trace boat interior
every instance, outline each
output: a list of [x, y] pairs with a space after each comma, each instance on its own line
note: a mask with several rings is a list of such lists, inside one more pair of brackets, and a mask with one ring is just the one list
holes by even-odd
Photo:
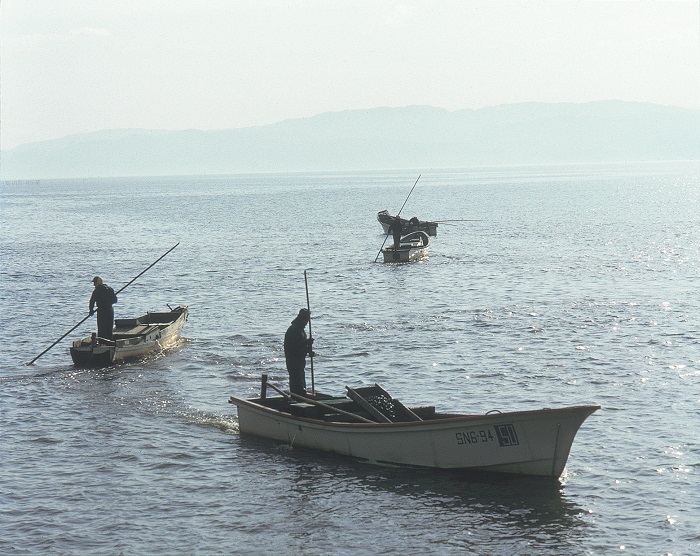
[[182, 311], [176, 310], [167, 312], [155, 312], [144, 315], [137, 318], [129, 318], [115, 319], [114, 340], [131, 338], [148, 334], [156, 330], [164, 328], [169, 326], [180, 317]]
[[[266, 381], [264, 375], [260, 398], [248, 400], [254, 403], [296, 416], [322, 420], [332, 422], [353, 422], [384, 423], [422, 421], [453, 417], [453, 415], [437, 414], [434, 406], [409, 408], [393, 397], [380, 386], [376, 384], [370, 387], [354, 388], [346, 387], [347, 396], [337, 397], [319, 393], [303, 396], [283, 391]], [[268, 386], [280, 393], [282, 397], [268, 397], [266, 391]], [[233, 404], [233, 397], [229, 402]]]
[[417, 247], [421, 247], [429, 245], [430, 241], [429, 237], [427, 233], [420, 231], [416, 231], [418, 232], [413, 232], [402, 237], [400, 241], [400, 248], [409, 247], [413, 248]]
[[[413, 249], [428, 247], [430, 243], [429, 236], [424, 232], [418, 231], [420, 232], [413, 232], [401, 238], [398, 251], [409, 251]], [[395, 244], [391, 244], [382, 251], [396, 251], [396, 247]]]

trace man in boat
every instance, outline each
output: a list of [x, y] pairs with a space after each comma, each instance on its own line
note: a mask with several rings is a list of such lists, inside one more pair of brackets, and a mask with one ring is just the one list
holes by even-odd
[[312, 346], [313, 342], [313, 338], [307, 338], [305, 327], [309, 323], [310, 315], [308, 309], [302, 308], [287, 330], [284, 339], [284, 350], [287, 370], [289, 375], [290, 392], [304, 396], [306, 395], [305, 367], [306, 355], [313, 355]]
[[112, 305], [117, 302], [117, 297], [113, 289], [105, 283], [100, 276], [95, 276], [92, 280], [95, 287], [91, 296], [89, 304], [89, 315], [94, 314], [95, 303], [97, 306], [97, 324], [98, 330], [97, 334], [99, 338], [113, 340], [114, 311]]
[[393, 220], [389, 227], [389, 231], [393, 234], [394, 246], [394, 259], [398, 259], [399, 255], [398, 250], [400, 246], [400, 242], [402, 235], [402, 223], [400, 218], [397, 215]]

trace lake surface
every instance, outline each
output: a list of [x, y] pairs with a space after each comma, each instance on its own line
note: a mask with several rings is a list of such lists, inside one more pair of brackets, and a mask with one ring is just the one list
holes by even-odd
[[[0, 554], [176, 553], [287, 554], [697, 554], [700, 550], [700, 172], [697, 162], [610, 165], [335, 173], [70, 180], [2, 184], [0, 191], [0, 403]], [[440, 410], [478, 413], [590, 404], [603, 406], [581, 426], [561, 481], [530, 479], [477, 480], [451, 474], [383, 467], [309, 452], [239, 434], [235, 410], [227, 398], [257, 395], [261, 373], [287, 388], [281, 338], [306, 298], [303, 270], [307, 270], [315, 350], [315, 388], [340, 395], [347, 386], [379, 384], [407, 405], [436, 405]], [[119, 295], [117, 319], [187, 303], [191, 310], [181, 346], [146, 360], [99, 370], [74, 369], [68, 351], [70, 341], [94, 331], [92, 318], [30, 366], [23, 366], [86, 316], [94, 274], [118, 290], [179, 241], [176, 249]], [[374, 263], [385, 237], [375, 215], [382, 208], [397, 213], [420, 173], [421, 177], [401, 214], [442, 221], [426, 261], [403, 265]]]

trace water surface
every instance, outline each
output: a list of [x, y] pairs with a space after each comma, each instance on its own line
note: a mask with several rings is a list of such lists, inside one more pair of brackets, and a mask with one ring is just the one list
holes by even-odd
[[[700, 182], [697, 163], [452, 170], [45, 181], [1, 186], [0, 195], [0, 410], [2, 417], [0, 473], [0, 553], [481, 554], [694, 554], [700, 550], [700, 374], [698, 268]], [[308, 273], [315, 342], [315, 387], [336, 394], [349, 387], [379, 383], [407, 405], [435, 405], [441, 410], [477, 413], [599, 403], [603, 408], [585, 422], [576, 439], [563, 480], [476, 480], [450, 474], [377, 467], [241, 436], [228, 396], [254, 396], [262, 373], [286, 388], [281, 339], [289, 323], [306, 301], [303, 271]], [[118, 296], [117, 319], [186, 303], [191, 309], [182, 344], [167, 354], [102, 370], [74, 369], [67, 350], [71, 340], [93, 331], [91, 319], [29, 367], [24, 365], [85, 316], [95, 273], [117, 290], [179, 241], [177, 249]], [[384, 238], [375, 214], [380, 210], [398, 211], [420, 172], [421, 177], [401, 215], [443, 220], [426, 261], [402, 266], [374, 262]]]

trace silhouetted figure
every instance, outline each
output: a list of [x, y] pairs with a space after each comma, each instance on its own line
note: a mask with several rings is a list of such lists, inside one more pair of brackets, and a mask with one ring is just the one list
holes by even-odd
[[89, 306], [89, 314], [93, 315], [95, 303], [97, 306], [97, 334], [99, 338], [113, 340], [114, 311], [112, 305], [117, 302], [117, 297], [113, 289], [102, 281], [104, 280], [99, 276], [95, 276], [92, 280], [95, 287], [90, 299]]
[[397, 215], [394, 219], [390, 225], [389, 230], [393, 235], [394, 243], [394, 259], [399, 259], [399, 254], [398, 252], [402, 235], [402, 224], [401, 220]]
[[309, 323], [310, 315], [309, 310], [302, 308], [287, 330], [284, 339], [284, 350], [287, 370], [289, 375], [290, 392], [306, 397], [305, 364], [307, 355], [313, 355], [312, 348], [313, 338], [307, 338], [305, 327]]

